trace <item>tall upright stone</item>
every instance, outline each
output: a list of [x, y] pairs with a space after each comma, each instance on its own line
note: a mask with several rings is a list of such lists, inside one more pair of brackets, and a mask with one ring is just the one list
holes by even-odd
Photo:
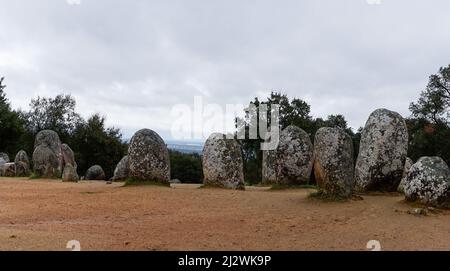
[[402, 179], [398, 187], [397, 191], [400, 193], [404, 193], [404, 188], [407, 180], [407, 176], [411, 168], [414, 163], [408, 156], [405, 161], [404, 171], [403, 172]]
[[72, 165], [74, 168], [76, 172], [77, 169], [77, 164], [75, 160], [75, 156], [73, 151], [70, 147], [69, 145], [64, 143], [65, 144], [61, 144], [62, 163], [63, 168], [64, 167], [68, 164]]
[[208, 186], [212, 186], [231, 189], [245, 189], [243, 167], [242, 153], [239, 145], [235, 139], [227, 139], [225, 135], [217, 133], [210, 136], [205, 143], [202, 156], [202, 160], [204, 179], [204, 184]]
[[120, 160], [116, 167], [114, 171], [113, 181], [121, 181], [126, 180], [129, 176], [129, 159], [128, 155], [126, 155]]
[[280, 134], [280, 138], [278, 148], [274, 150], [263, 151], [263, 156], [262, 173], [263, 183], [270, 184], [280, 184], [284, 185], [299, 184], [307, 184], [309, 181], [311, 176], [313, 164], [313, 145], [308, 134], [305, 131], [298, 127], [292, 125], [285, 128]]
[[351, 197], [354, 186], [354, 166], [353, 143], [352, 138], [343, 130], [339, 128], [327, 128], [320, 128], [315, 135], [314, 148], [314, 168], [315, 180], [322, 191], [326, 194], [346, 198]]
[[79, 177], [75, 168], [72, 164], [68, 163], [64, 166], [64, 168], [62, 176], [62, 181], [65, 182], [77, 182], [79, 181]]
[[7, 153], [1, 152], [0, 153], [0, 172], [1, 172], [3, 167], [5, 164], [10, 162], [10, 159]]
[[62, 174], [62, 162], [61, 143], [58, 135], [56, 132], [49, 130], [43, 130], [38, 133], [35, 140], [35, 147], [32, 158], [33, 162], [33, 169], [36, 174], [41, 177], [48, 178], [60, 178]]
[[22, 150], [17, 153], [14, 161], [16, 168], [16, 176], [19, 177], [26, 177], [30, 175], [30, 162], [27, 153], [23, 150]]
[[400, 114], [386, 109], [378, 109], [371, 114], [366, 124], [362, 134], [358, 158], [356, 164], [355, 171], [356, 189], [361, 192], [371, 191], [375, 190], [382, 191], [396, 191], [401, 180], [404, 168], [408, 147], [408, 132], [405, 121]]
[[131, 178], [138, 181], [151, 181], [169, 184], [170, 178], [170, 162], [169, 153], [166, 145], [162, 138], [155, 132], [149, 129], [142, 129], [134, 134], [131, 140], [128, 151], [129, 167], [129, 173]]

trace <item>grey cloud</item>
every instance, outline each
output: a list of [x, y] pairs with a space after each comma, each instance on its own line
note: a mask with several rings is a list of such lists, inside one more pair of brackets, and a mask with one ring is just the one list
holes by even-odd
[[378, 107], [387, 107], [408, 116], [408, 104], [415, 100], [426, 84], [428, 75], [434, 73], [450, 59], [450, 34], [444, 27], [450, 23], [448, 13], [450, 3], [444, 0], [426, 1], [414, 0], [382, 1], [381, 5], [368, 5], [365, 0], [251, 1], [238, 1], [200, 0], [196, 1], [82, 0], [81, 5], [69, 5], [63, 0], [24, 0], [12, 1], [1, 0], [0, 14], [0, 74], [7, 77], [7, 93], [14, 107], [26, 107], [31, 97], [38, 95], [53, 95], [62, 91], [71, 93], [78, 99], [78, 109], [84, 116], [100, 111], [108, 117], [108, 123], [124, 129], [127, 135], [142, 127], [152, 128], [170, 138], [170, 109], [177, 103], [192, 104], [194, 95], [203, 95], [207, 101], [221, 104], [232, 103], [244, 103], [258, 96], [268, 95], [271, 90], [281, 90], [293, 96], [305, 99], [311, 104], [313, 115], [322, 117], [334, 113], [344, 114], [354, 128], [361, 127], [372, 110]]

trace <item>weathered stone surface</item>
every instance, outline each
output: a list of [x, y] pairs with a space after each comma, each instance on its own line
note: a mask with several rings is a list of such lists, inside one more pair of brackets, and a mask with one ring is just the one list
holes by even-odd
[[142, 129], [134, 134], [131, 140], [128, 151], [129, 171], [130, 177], [138, 181], [151, 181], [169, 184], [170, 178], [170, 162], [168, 149], [162, 138], [155, 132], [149, 129]]
[[423, 157], [409, 169], [404, 189], [405, 196], [408, 201], [416, 201], [428, 205], [439, 207], [446, 207], [450, 206], [450, 169], [443, 159], [439, 157]]
[[41, 177], [52, 178], [60, 178], [62, 173], [62, 162], [61, 143], [58, 135], [56, 132], [49, 130], [43, 130], [36, 135], [35, 144], [35, 149], [33, 153], [33, 169], [35, 173]]
[[398, 190], [399, 193], [404, 193], [404, 187], [406, 182], [406, 178], [408, 174], [410, 169], [414, 163], [409, 157], [407, 157], [405, 163], [404, 171], [403, 172], [402, 179], [399, 185]]
[[355, 170], [356, 189], [361, 192], [374, 190], [383, 191], [396, 191], [401, 180], [408, 148], [408, 131], [404, 119], [398, 113], [384, 109], [378, 109], [371, 114], [364, 128], [360, 144], [360, 148]]
[[0, 152], [0, 159], [2, 159], [5, 163], [9, 163], [10, 161], [10, 159], [8, 154], [3, 152]]
[[68, 164], [72, 165], [76, 171], [77, 167], [77, 164], [75, 160], [75, 156], [73, 151], [70, 147], [69, 145], [64, 143], [64, 144], [61, 145], [62, 164], [63, 168], [64, 167]]
[[303, 130], [295, 126], [289, 126], [280, 133], [280, 139], [278, 147], [276, 150], [264, 151], [263, 154], [262, 175], [263, 183], [288, 185], [293, 184], [307, 184], [310, 180], [313, 164], [313, 145], [308, 134]]
[[126, 180], [129, 176], [129, 160], [128, 155], [126, 156], [124, 156], [117, 165], [114, 171], [114, 175], [112, 179], [112, 181], [117, 181]]
[[64, 168], [62, 178], [63, 182], [77, 182], [79, 181], [79, 177], [74, 166], [72, 164], [68, 163], [67, 163]]
[[15, 177], [16, 175], [16, 170], [15, 163], [5, 163], [2, 168], [2, 176], [7, 177]]
[[343, 130], [339, 128], [320, 128], [315, 135], [314, 148], [314, 168], [315, 178], [319, 187], [324, 193], [347, 198], [351, 196], [354, 188], [354, 166], [353, 145], [352, 138]]
[[48, 178], [57, 178], [61, 177], [61, 160], [57, 153], [53, 152], [51, 149], [44, 145], [36, 147], [33, 153], [33, 169], [36, 174], [41, 177]]
[[5, 164], [10, 162], [8, 154], [1, 152], [0, 153], [0, 174], [2, 174], [2, 170], [1, 170]]
[[30, 162], [27, 153], [23, 150], [22, 150], [17, 153], [14, 161], [16, 166], [16, 177], [26, 177], [30, 175]]
[[29, 164], [20, 161], [15, 163], [16, 175], [16, 177], [27, 177], [31, 175]]
[[87, 170], [85, 176], [85, 180], [105, 180], [105, 173], [102, 168], [102, 167], [98, 165], [94, 165]]
[[27, 154], [24, 150], [21, 150], [16, 154], [14, 162], [16, 163], [19, 162], [23, 162], [28, 164], [29, 166], [30, 162], [29, 158]]
[[40, 146], [46, 146], [53, 150], [55, 152], [60, 152], [61, 144], [60, 139], [58, 135], [55, 131], [49, 130], [42, 130], [36, 135], [35, 142], [35, 147]]
[[204, 146], [202, 157], [204, 180], [204, 184], [208, 186], [212, 186], [233, 189], [245, 189], [243, 169], [243, 162], [241, 150], [236, 140], [232, 139], [226, 139], [224, 134], [215, 133], [208, 138]]

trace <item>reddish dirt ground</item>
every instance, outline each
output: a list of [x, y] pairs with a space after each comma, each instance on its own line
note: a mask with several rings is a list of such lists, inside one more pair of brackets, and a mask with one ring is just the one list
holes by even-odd
[[175, 188], [152, 186], [121, 187], [120, 182], [108, 186], [103, 182], [64, 183], [50, 180], [31, 180], [16, 178], [0, 178], [0, 250], [65, 250], [68, 240], [80, 240], [82, 250], [365, 250], [368, 240], [379, 240], [383, 250], [450, 250], [450, 211], [441, 211], [424, 216], [417, 216], [406, 213], [413, 208], [398, 195], [380, 195], [364, 196], [364, 200], [327, 203], [309, 199], [308, 195], [312, 190], [267, 191], [262, 189], [250, 189], [246, 191], [233, 191], [214, 189], [198, 189], [194, 186], [179, 185]]

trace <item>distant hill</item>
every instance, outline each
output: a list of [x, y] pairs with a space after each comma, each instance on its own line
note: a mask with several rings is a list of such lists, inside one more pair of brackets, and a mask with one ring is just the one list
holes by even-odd
[[196, 153], [201, 154], [203, 149], [204, 143], [195, 141], [166, 141], [167, 145], [168, 148], [172, 150], [178, 151], [184, 153]]

